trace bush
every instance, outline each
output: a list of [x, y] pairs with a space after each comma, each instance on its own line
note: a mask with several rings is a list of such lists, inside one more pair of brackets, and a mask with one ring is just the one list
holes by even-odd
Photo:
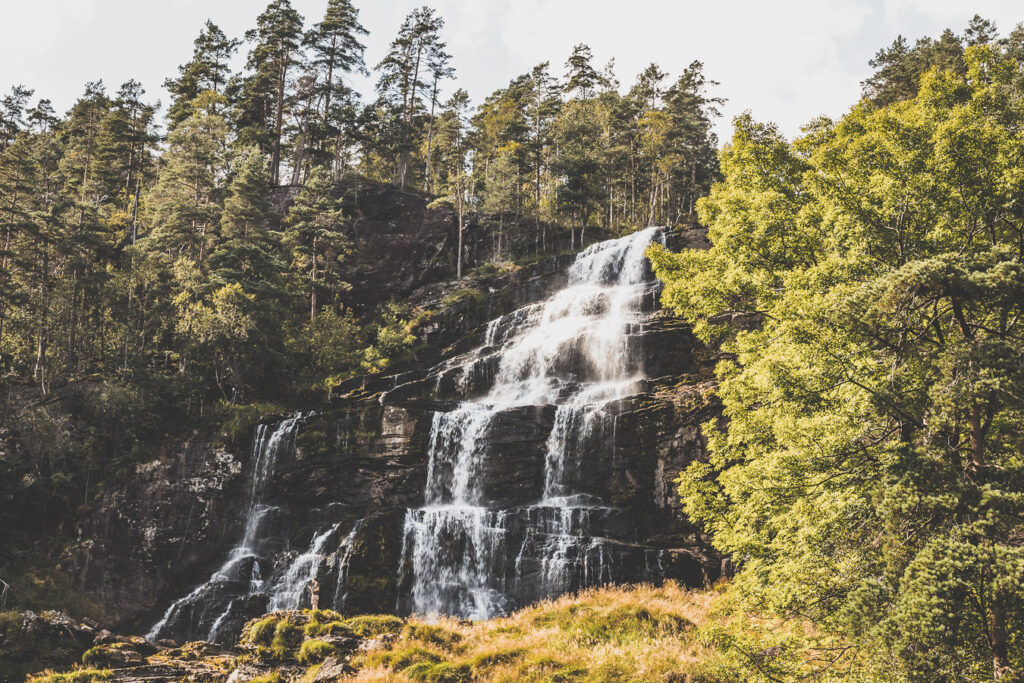
[[273, 638], [275, 628], [278, 621], [278, 617], [274, 615], [268, 615], [260, 619], [254, 621], [250, 621], [245, 627], [239, 640], [239, 644], [245, 646], [269, 646]]
[[294, 656], [294, 652], [299, 646], [303, 639], [303, 633], [299, 626], [289, 619], [285, 618], [278, 621], [275, 627], [273, 639], [270, 646], [271, 651], [276, 658], [283, 659]]
[[442, 299], [441, 305], [448, 306], [461, 302], [466, 302], [473, 301], [477, 303], [481, 303], [485, 301], [487, 297], [483, 292], [478, 289], [470, 287], [464, 287], [449, 294]]
[[333, 644], [322, 640], [312, 639], [308, 639], [303, 641], [298, 652], [297, 658], [300, 663], [307, 664], [314, 664], [322, 662], [323, 660], [337, 652], [337, 647]]
[[343, 624], [355, 635], [361, 637], [371, 637], [387, 633], [391, 634], [398, 633], [406, 623], [401, 618], [391, 615], [362, 615], [347, 619]]
[[460, 634], [440, 626], [432, 625], [407, 624], [401, 632], [401, 638], [405, 640], [415, 640], [447, 648], [450, 647], [462, 639]]
[[334, 636], [351, 637], [355, 634], [341, 621], [331, 621], [324, 623], [319, 623], [311, 622], [306, 625], [303, 630], [305, 636], [309, 638], [315, 638], [327, 635]]

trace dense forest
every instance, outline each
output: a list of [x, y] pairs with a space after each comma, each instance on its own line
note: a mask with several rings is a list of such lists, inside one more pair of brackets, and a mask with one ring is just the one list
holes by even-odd
[[[310, 24], [285, 0], [268, 5], [242, 39], [227, 36], [211, 22], [202, 27], [191, 56], [165, 84], [172, 97], [164, 118], [134, 80], [112, 91], [94, 81], [63, 117], [28, 87], [16, 86], [3, 100], [0, 115], [0, 375], [7, 388], [4, 415], [11, 415], [13, 387], [34, 385], [44, 397], [76, 378], [105, 378], [105, 405], [86, 421], [103, 423], [90, 447], [45, 446], [33, 468], [42, 479], [55, 478], [68, 496], [87, 496], [88, 479], [108, 478], [171, 428], [208, 416], [212, 407], [318, 395], [354, 372], [377, 372], [404, 359], [416, 344], [413, 314], [401, 300], [370, 310], [348, 293], [363, 257], [342, 204], [344, 188], [372, 181], [424, 193], [459, 217], [459, 243], [446, 248], [453, 279], [465, 276], [462, 235], [467, 214], [480, 215], [493, 235], [487, 260], [499, 264], [582, 245], [596, 228], [612, 235], [650, 224], [693, 221], [696, 201], [717, 177], [716, 139], [709, 129], [717, 102], [696, 60], [674, 78], [653, 64], [625, 91], [609, 66], [596, 67], [588, 46], [577, 45], [562, 66], [543, 63], [491, 94], [474, 110], [456, 78], [442, 35], [444, 19], [425, 6], [407, 16], [375, 71], [376, 98], [365, 103], [347, 84], [349, 74], [367, 71], [358, 10], [347, 0], [329, 0], [324, 17]], [[228, 64], [239, 49], [247, 54], [244, 71], [232, 73]], [[273, 197], [291, 198], [284, 215], [274, 212]]]
[[[545, 62], [491, 94], [471, 116], [467, 92], [448, 85], [456, 78], [440, 34], [445, 21], [427, 7], [409, 14], [376, 71], [377, 99], [364, 104], [346, 82], [348, 73], [365, 70], [358, 12], [347, 0], [331, 0], [323, 19], [309, 27], [286, 0], [269, 4], [242, 41], [228, 37], [210, 22], [201, 30], [192, 58], [165, 84], [172, 95], [164, 129], [158, 128], [158, 113], [136, 81], [111, 91], [94, 81], [64, 117], [57, 116], [45, 98], [31, 104], [32, 90], [18, 86], [4, 98], [0, 125], [3, 207], [3, 273], [0, 315], [3, 377], [34, 380], [42, 390], [90, 372], [128, 377], [177, 375], [232, 402], [274, 395], [295, 369], [322, 345], [308, 341], [325, 334], [353, 349], [320, 360], [301, 384], [319, 386], [355, 367], [364, 345], [351, 318], [345, 276], [358, 256], [331, 188], [352, 175], [429, 193], [463, 213], [476, 210], [498, 219], [494, 261], [546, 251], [549, 225], [567, 225], [572, 244], [585, 242], [588, 225], [619, 233], [642, 225], [685, 222], [717, 173], [716, 142], [708, 129], [715, 105], [699, 62], [692, 63], [674, 80], [652, 64], [624, 94], [610, 66], [597, 69], [585, 44], [574, 47], [562, 73]], [[286, 216], [272, 216], [268, 191], [284, 184], [303, 188]], [[231, 74], [227, 65], [236, 49], [248, 49], [245, 71]], [[386, 342], [379, 355], [395, 355]]]
[[[661, 302], [721, 354], [714, 393], [724, 415], [702, 425], [710, 457], [692, 463], [677, 480], [685, 514], [707, 532], [733, 574], [720, 588], [733, 613], [765, 615], [797, 629], [743, 629], [730, 617], [700, 638], [723, 654], [720, 673], [685, 680], [1020, 680], [1024, 659], [1024, 108], [1024, 25], [1003, 36], [977, 15], [964, 30], [909, 42], [901, 37], [875, 55], [859, 101], [841, 119], [815, 118], [792, 140], [747, 113], [736, 118], [733, 139], [721, 146], [711, 130], [721, 103], [701, 63], [648, 67], [626, 86], [581, 43], [561, 65], [540, 64], [473, 105], [451, 64], [441, 15], [425, 6], [406, 16], [379, 65], [365, 64], [365, 30], [350, 0], [328, 0], [325, 15], [307, 22], [286, 0], [273, 0], [243, 37], [231, 37], [207, 21], [192, 54], [164, 84], [172, 98], [164, 111], [132, 80], [112, 91], [96, 80], [63, 116], [29, 87], [17, 86], [0, 101], [0, 474], [18, 483], [5, 490], [0, 524], [14, 528], [28, 499], [49, 522], [62, 524], [100, 488], [128, 478], [172, 432], [207, 422], [218, 428], [287, 403], [315, 404], [348, 377], [398, 369], [421, 349], [418, 311], [396, 298], [368, 305], [351, 292], [366, 267], [365, 240], [354, 231], [353, 196], [372, 185], [414, 194], [450, 214], [458, 240], [440, 246], [448, 280], [462, 281], [651, 226], [708, 231], [709, 250], [654, 248], [647, 253], [665, 287]], [[27, 549], [0, 548], [0, 578], [31, 576], [61, 548], [21, 537]], [[49, 408], [65, 388], [90, 381], [102, 386], [64, 417]], [[471, 262], [466, 238], [471, 222], [486, 231], [486, 254]], [[365, 100], [349, 86], [351, 73], [375, 74], [375, 94]], [[230, 69], [236, 52], [247, 56], [241, 72]]]

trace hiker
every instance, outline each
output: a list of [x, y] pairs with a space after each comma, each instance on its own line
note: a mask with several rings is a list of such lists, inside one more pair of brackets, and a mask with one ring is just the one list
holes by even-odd
[[319, 595], [319, 584], [316, 578], [312, 578], [308, 586], [308, 589], [310, 593], [311, 609], [315, 611], [318, 609]]

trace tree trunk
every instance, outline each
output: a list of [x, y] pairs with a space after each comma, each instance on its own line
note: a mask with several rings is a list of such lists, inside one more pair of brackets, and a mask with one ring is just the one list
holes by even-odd
[[457, 183], [458, 230], [457, 250], [457, 280], [462, 280], [462, 266], [464, 234], [464, 218], [463, 201], [462, 178], [461, 171]]
[[295, 159], [292, 177], [292, 185], [300, 185], [301, 173], [304, 161], [305, 147], [305, 143], [307, 132], [308, 115], [304, 112], [299, 139], [297, 143]]
[[425, 178], [425, 189], [429, 195], [431, 191], [431, 159], [432, 137], [438, 82], [438, 75], [435, 74], [431, 98], [431, 106], [428, 124]]
[[994, 593], [989, 618], [990, 644], [993, 662], [993, 680], [998, 681], [1011, 671], [1009, 663], [1007, 644], [1005, 605], [1005, 597], [1000, 590]]
[[279, 177], [281, 136], [283, 121], [283, 111], [284, 93], [286, 84], [287, 64], [287, 59], [288, 55], [285, 51], [281, 56], [281, 63], [279, 69], [276, 109], [274, 138], [271, 165], [271, 185], [278, 185]]
[[315, 322], [317, 311], [317, 304], [316, 285], [318, 272], [317, 263], [317, 255], [318, 237], [314, 235], [312, 250], [311, 287], [310, 320]]
[[691, 174], [690, 191], [688, 212], [688, 216], [692, 217], [695, 205], [696, 185], [696, 161], [694, 161], [691, 168]]
[[504, 212], [499, 210], [499, 228], [498, 233], [496, 255], [496, 259], [502, 259], [503, 243], [503, 218]]

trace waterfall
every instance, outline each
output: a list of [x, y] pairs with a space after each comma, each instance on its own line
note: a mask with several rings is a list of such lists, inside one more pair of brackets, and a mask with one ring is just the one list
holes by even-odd
[[[497, 364], [489, 391], [479, 399], [463, 401], [451, 411], [434, 413], [429, 443], [425, 506], [407, 511], [399, 582], [407, 589], [399, 598], [399, 611], [429, 615], [446, 614], [470, 618], [488, 618], [516, 607], [518, 596], [544, 597], [625, 577], [624, 564], [651, 566], [651, 557], [631, 557], [631, 550], [609, 539], [627, 526], [619, 511], [580, 491], [576, 481], [592, 451], [614, 438], [614, 416], [605, 413], [608, 404], [637, 392], [644, 377], [638, 338], [640, 313], [653, 286], [644, 253], [661, 229], [650, 228], [622, 238], [596, 244], [579, 253], [569, 270], [567, 285], [541, 303], [526, 306], [488, 323], [481, 347], [461, 357], [459, 388], [467, 389], [483, 364]], [[555, 406], [553, 426], [546, 441], [543, 486], [534, 505], [502, 509], [488, 503], [480, 476], [493, 454], [485, 438], [501, 414], [532, 406]]]
[[[417, 405], [401, 415], [414, 416], [428, 452], [422, 507], [395, 510], [395, 493], [384, 488], [356, 501], [318, 486], [311, 503], [301, 494], [302, 476], [338, 466], [339, 476], [363, 476], [362, 467], [394, 469], [402, 501], [415, 494], [417, 463], [408, 451], [398, 458], [384, 436], [365, 462], [347, 446], [363, 423], [347, 415], [299, 413], [255, 428], [238, 540], [216, 571], [169, 607], [147, 635], [151, 638], [204, 639], [227, 643], [239, 634], [246, 621], [269, 610], [294, 609], [309, 605], [307, 587], [314, 577], [320, 583], [321, 606], [342, 610], [349, 604], [378, 604], [396, 587], [395, 612], [483, 619], [509, 612], [529, 602], [594, 585], [623, 581], [658, 580], [664, 576], [662, 552], [639, 541], [633, 518], [610, 499], [618, 489], [608, 483], [617, 473], [615, 444], [619, 414], [630, 408], [627, 398], [646, 391], [645, 358], [640, 341], [659, 288], [644, 257], [649, 243], [664, 234], [655, 228], [594, 245], [579, 253], [568, 269], [565, 284], [546, 298], [492, 319], [480, 329], [479, 345], [431, 368], [391, 378], [380, 402], [390, 407], [390, 397], [433, 395], [444, 408], [425, 413]], [[328, 462], [322, 450], [296, 448], [296, 435], [305, 428], [318, 435], [310, 443], [333, 437], [342, 460]], [[370, 597], [382, 569], [397, 580]]]
[[[203, 583], [171, 604], [147, 635], [150, 640], [167, 637], [200, 638], [211, 641], [234, 638], [247, 619], [268, 610], [297, 608], [302, 604], [306, 586], [324, 570], [328, 555], [333, 559], [338, 578], [335, 588], [335, 597], [344, 595], [344, 582], [354, 536], [362, 520], [355, 522], [348, 534], [338, 542], [343, 522], [328, 523], [314, 534], [307, 550], [288, 560], [290, 555], [279, 552], [279, 507], [267, 503], [267, 488], [279, 458], [294, 450], [295, 435], [309, 413], [297, 413], [276, 423], [258, 425], [254, 433], [251, 457], [251, 472], [240, 541], [229, 553], [225, 562]], [[336, 551], [330, 551], [331, 543], [336, 543]]]
[[172, 603], [159, 620], [146, 635], [152, 641], [172, 633], [202, 633], [206, 639], [214, 639], [237, 602], [235, 598], [230, 597], [225, 601], [224, 596], [239, 593], [231, 584], [244, 586], [243, 594], [250, 595], [258, 592], [263, 586], [259, 564], [261, 559], [259, 543], [268, 519], [278, 508], [264, 504], [265, 489], [281, 451], [292, 447], [297, 428], [305, 414], [297, 413], [275, 424], [261, 424], [256, 428], [251, 453], [252, 468], [242, 538], [239, 544], [231, 550], [225, 563], [214, 572], [208, 580], [180, 599]]

